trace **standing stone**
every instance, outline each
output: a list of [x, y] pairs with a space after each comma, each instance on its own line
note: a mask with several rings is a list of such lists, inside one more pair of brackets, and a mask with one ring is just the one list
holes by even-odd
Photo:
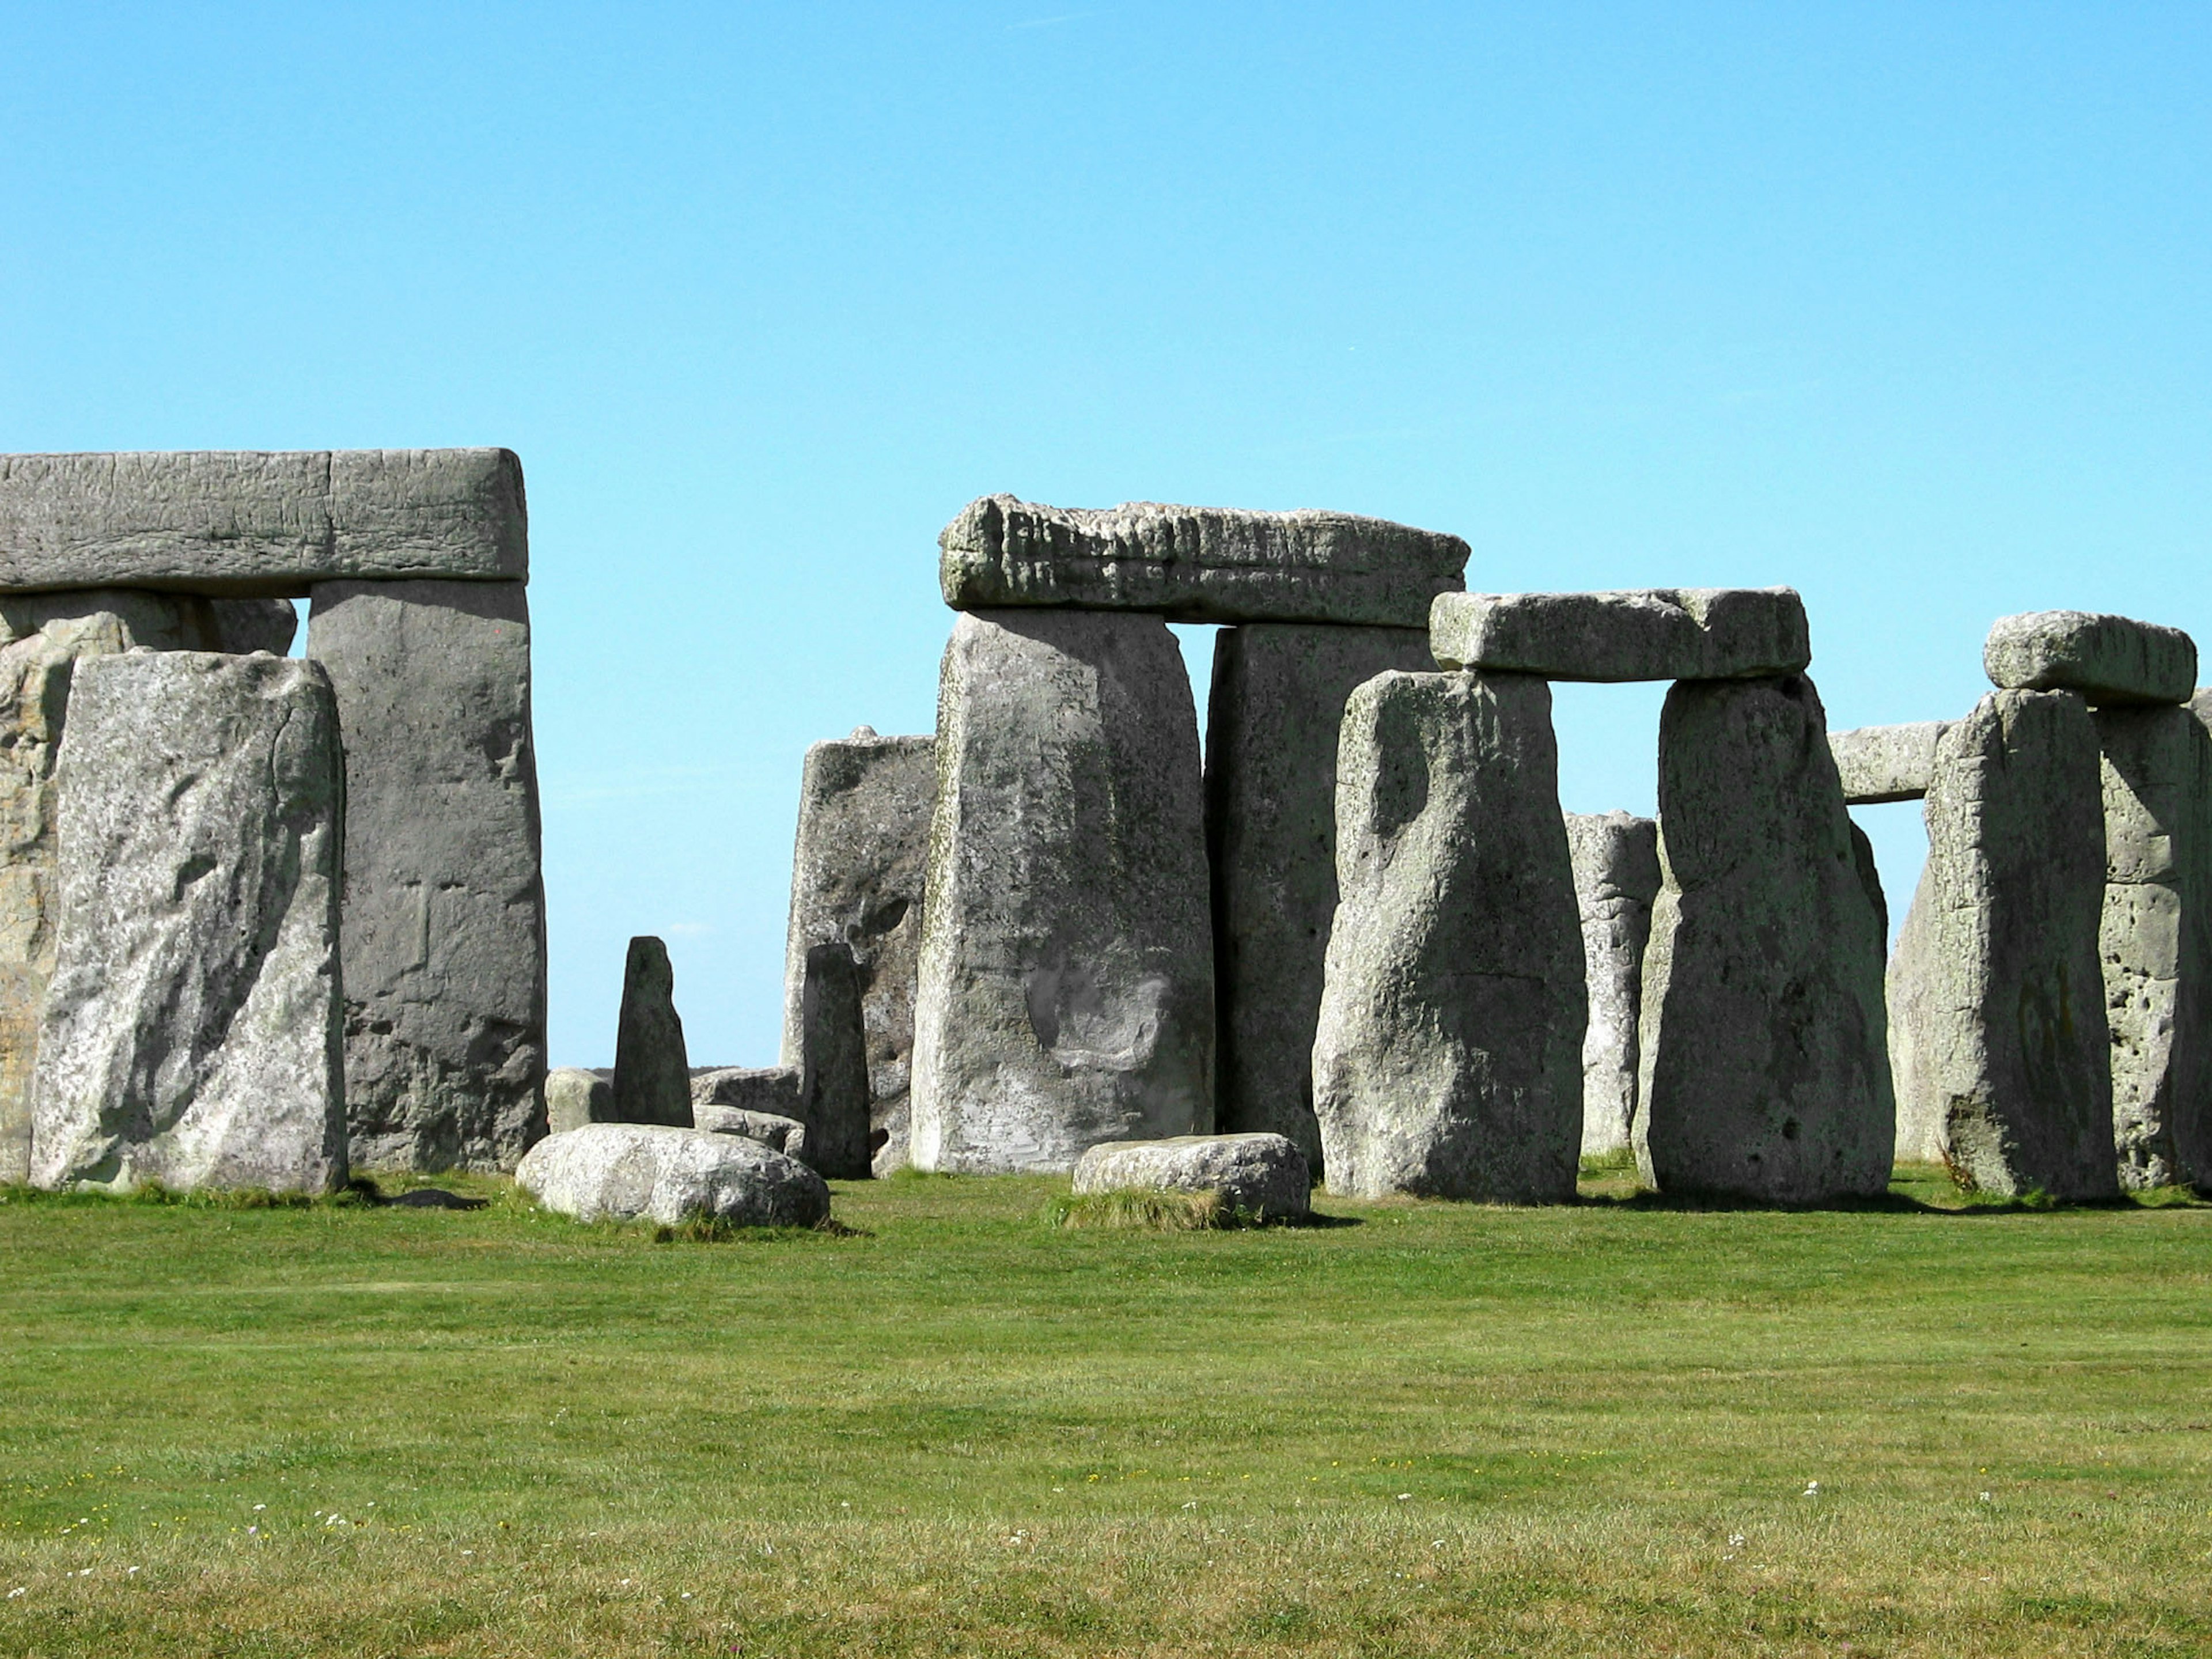
[[1894, 1121], [1883, 998], [1884, 933], [1863, 879], [1817, 691], [1806, 677], [1755, 681], [1684, 681], [1671, 688], [1662, 711], [1659, 750], [1660, 845], [1663, 876], [1644, 966], [1640, 1106], [1633, 1137], [1644, 1178], [1664, 1191], [1703, 1192], [1785, 1204], [1884, 1193], [1892, 1170]]
[[672, 968], [664, 942], [655, 936], [637, 936], [629, 941], [618, 1025], [613, 1092], [619, 1121], [692, 1127], [690, 1072], [682, 1024], [674, 1005]]
[[802, 1060], [801, 1018], [808, 950], [838, 940], [850, 946], [862, 973], [872, 1137], [880, 1137], [872, 1160], [875, 1174], [887, 1175], [908, 1164], [909, 1092], [915, 1000], [930, 817], [935, 793], [934, 737], [880, 737], [864, 726], [846, 740], [815, 744], [806, 754], [803, 770], [788, 927], [781, 1063], [796, 1067]]
[[545, 1067], [546, 945], [531, 699], [530, 635], [526, 589], [520, 583], [412, 581], [322, 583], [313, 589], [307, 653], [329, 669], [344, 728], [348, 799], [344, 927], [348, 1100], [352, 1164], [361, 1168], [509, 1170], [546, 1126], [541, 1090]]
[[1558, 803], [1550, 686], [1535, 677], [1388, 672], [1360, 686], [1347, 702], [1337, 769], [1337, 905], [1313, 1055], [1315, 1101], [1331, 1191], [1363, 1198], [1399, 1194], [1508, 1202], [1565, 1202], [1575, 1195], [1581, 1132], [1581, 1056], [1586, 1016], [1585, 968], [1566, 830]]
[[1144, 615], [1018, 610], [963, 614], [955, 623], [941, 673], [935, 799], [916, 1008], [912, 1107], [914, 1163], [926, 1170], [967, 1172], [1065, 1171], [1098, 1141], [1207, 1133], [1212, 1127], [1212, 966], [1195, 710], [1179, 649], [1163, 621]]
[[827, 1179], [866, 1179], [872, 1173], [869, 1074], [862, 973], [852, 948], [841, 941], [811, 946], [806, 953], [801, 1011], [801, 1073], [799, 1119], [806, 1127], [809, 1164]]
[[1613, 811], [1598, 815], [1565, 814], [1586, 967], [1589, 1017], [1583, 1049], [1583, 1158], [1601, 1158], [1628, 1150], [1638, 1097], [1642, 961], [1661, 878], [1656, 821]]
[[2212, 736], [2187, 707], [2106, 707], [2092, 714], [2101, 752], [2106, 869], [2100, 941], [2111, 1042], [2115, 1139], [2119, 1178], [2125, 1188], [2142, 1188], [2212, 1177]]
[[39, 1186], [167, 1184], [320, 1192], [347, 1178], [338, 941], [343, 772], [335, 697], [319, 665], [270, 656], [149, 652], [82, 659], [76, 667], [58, 776], [58, 952], [43, 1013], [33, 1084], [33, 1179]]
[[1431, 667], [1425, 633], [1412, 629], [1259, 623], [1222, 630], [1216, 637], [1206, 746], [1206, 816], [1212, 888], [1218, 1031], [1217, 1122], [1224, 1132], [1276, 1133], [1296, 1143], [1311, 1166], [1319, 1167], [1322, 1145], [1313, 1108], [1311, 1057], [1332, 916], [1337, 902], [1334, 813], [1338, 738], [1346, 699], [1358, 686], [1389, 668], [1419, 672]]
[[31, 1137], [30, 1087], [41, 1005], [55, 961], [55, 763], [58, 756], [72, 672], [80, 658], [118, 653], [131, 648], [284, 652], [297, 623], [289, 601], [215, 600], [134, 590], [105, 589], [0, 597], [0, 1185], [28, 1180]]
[[1919, 1155], [1932, 1150], [1970, 1187], [2006, 1195], [2037, 1190], [2069, 1200], [2117, 1193], [2110, 1044], [2099, 944], [2106, 890], [2104, 812], [2096, 730], [2080, 696], [2068, 691], [2000, 690], [1988, 696], [1942, 737], [1924, 809], [1930, 852], [1892, 969], [1892, 1000], [1899, 1018], [1901, 1138]]

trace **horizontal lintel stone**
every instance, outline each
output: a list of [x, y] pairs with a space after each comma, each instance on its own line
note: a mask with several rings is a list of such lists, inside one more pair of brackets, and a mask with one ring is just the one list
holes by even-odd
[[94, 453], [0, 455], [0, 592], [122, 586], [228, 596], [304, 597], [312, 584], [337, 579], [527, 580], [526, 511], [520, 461], [505, 448], [363, 451]]
[[1984, 650], [1984, 667], [1992, 684], [2002, 690], [2075, 690], [2093, 705], [2179, 704], [2191, 699], [2197, 668], [2195, 641], [2184, 630], [2112, 615], [2055, 610], [2004, 617], [1993, 623]]
[[1430, 617], [1431, 651], [1443, 668], [1534, 674], [1548, 679], [1604, 683], [1759, 678], [1799, 673], [1810, 663], [1809, 630], [1802, 603], [1794, 589], [1664, 589], [1620, 592], [1499, 594], [1447, 593], [1435, 600]]
[[940, 580], [945, 603], [959, 611], [1006, 606], [1150, 611], [1176, 621], [1223, 623], [1291, 622], [1421, 627], [1437, 593], [1461, 589], [1469, 546], [1458, 537], [1348, 514], [1310, 510], [1270, 513], [1136, 502], [1103, 509], [1070, 509], [1036, 505], [1000, 494], [972, 501], [940, 535]]
[[1867, 805], [1919, 799], [1927, 794], [1934, 769], [1936, 746], [1949, 721], [1927, 721], [1857, 728], [1828, 734], [1829, 745], [1838, 769], [1847, 805]]

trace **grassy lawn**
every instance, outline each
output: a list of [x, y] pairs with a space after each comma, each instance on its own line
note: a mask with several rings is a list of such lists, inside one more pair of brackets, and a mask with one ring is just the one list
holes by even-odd
[[675, 1242], [538, 1216], [492, 1182], [489, 1209], [222, 1209], [8, 1194], [0, 1223], [0, 1653], [33, 1655], [1622, 1654], [2107, 1655], [2212, 1652], [2212, 1209], [2185, 1203], [2051, 1212], [1957, 1208], [1936, 1175], [1905, 1170], [1892, 1208], [1811, 1213], [1684, 1210], [1625, 1200], [1620, 1178], [1590, 1182], [1583, 1205], [1540, 1211], [1323, 1201], [1340, 1224], [1310, 1229], [1153, 1234], [1050, 1226], [1057, 1181], [908, 1178], [838, 1187], [837, 1212], [855, 1234]]

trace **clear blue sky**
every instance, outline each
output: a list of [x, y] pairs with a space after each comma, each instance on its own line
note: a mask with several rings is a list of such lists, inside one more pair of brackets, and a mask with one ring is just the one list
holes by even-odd
[[[625, 938], [666, 935], [696, 1063], [772, 1060], [796, 782], [804, 745], [854, 726], [927, 730], [947, 614], [934, 591], [934, 534], [968, 498], [995, 489], [1073, 506], [1133, 498], [1373, 513], [1465, 535], [1475, 589], [1791, 583], [1805, 593], [1832, 726], [1956, 714], [1983, 690], [1978, 643], [1997, 614], [2059, 605], [2135, 613], [2212, 635], [2212, 10], [2142, 6], [1213, 6], [1038, 3], [914, 6], [6, 6], [0, 60], [0, 450], [506, 444], [528, 471], [556, 1063], [608, 1060]], [[1565, 803], [1651, 810], [1657, 688], [1560, 689]], [[1920, 855], [1915, 808], [1868, 812], [1900, 914]]]

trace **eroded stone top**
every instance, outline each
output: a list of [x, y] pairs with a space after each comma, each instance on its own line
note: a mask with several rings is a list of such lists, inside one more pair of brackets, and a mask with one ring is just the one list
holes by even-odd
[[1809, 629], [1802, 601], [1794, 589], [1672, 589], [1589, 592], [1440, 595], [1430, 614], [1431, 652], [1443, 668], [1532, 674], [1554, 680], [1599, 682], [1762, 678], [1801, 672], [1810, 662]]
[[1270, 513], [1134, 502], [1103, 509], [1060, 509], [997, 494], [972, 501], [940, 535], [940, 579], [945, 600], [954, 610], [1027, 606], [1149, 611], [1188, 623], [1309, 622], [1419, 627], [1434, 596], [1461, 588], [1469, 546], [1458, 537], [1348, 514], [1310, 510]]
[[1869, 805], [1922, 799], [1928, 793], [1934, 770], [1937, 744], [1949, 722], [1937, 720], [1864, 727], [1827, 734], [1847, 805]]
[[311, 584], [337, 579], [527, 580], [526, 514], [520, 461], [505, 448], [305, 452], [162, 452], [0, 455], [0, 592], [122, 586], [227, 595], [301, 597]]
[[2073, 690], [2094, 704], [2171, 704], [2189, 702], [2195, 684], [2197, 655], [2192, 638], [2183, 630], [2113, 615], [2054, 610], [2001, 617], [1992, 626], [1984, 650], [1984, 670], [1993, 684], [2001, 689]]

